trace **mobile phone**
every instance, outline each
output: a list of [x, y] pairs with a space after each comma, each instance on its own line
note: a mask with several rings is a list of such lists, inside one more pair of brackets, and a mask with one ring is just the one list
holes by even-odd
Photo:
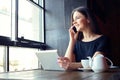
[[75, 26], [72, 28], [75, 33], [77, 33], [76, 27]]

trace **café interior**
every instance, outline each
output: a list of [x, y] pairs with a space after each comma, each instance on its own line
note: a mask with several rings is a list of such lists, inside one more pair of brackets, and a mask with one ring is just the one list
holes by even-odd
[[[9, 80], [22, 80], [26, 79], [33, 80], [106, 80], [120, 80], [120, 68], [119, 70], [120, 62], [120, 39], [119, 35], [120, 31], [120, 8], [120, 0], [67, 0], [0, 0], [0, 79]], [[70, 27], [71, 13], [74, 8], [79, 7], [79, 6], [83, 6], [88, 8], [93, 12], [97, 19], [101, 30], [103, 34], [109, 37], [111, 44], [111, 53], [112, 57], [111, 59], [115, 67], [106, 72], [100, 73], [96, 73], [92, 70], [88, 71], [84, 70], [72, 71], [51, 71], [53, 70], [48, 71], [42, 70], [42, 66], [41, 63], [36, 55], [37, 51], [38, 52], [49, 50], [57, 50], [58, 55], [63, 56], [64, 56], [66, 50], [69, 43], [69, 33], [68, 31]]]

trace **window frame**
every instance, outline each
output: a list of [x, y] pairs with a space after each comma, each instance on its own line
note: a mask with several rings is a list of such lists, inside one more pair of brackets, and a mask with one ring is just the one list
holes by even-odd
[[[15, 21], [16, 21], [16, 33], [17, 35], [16, 35], [16, 39], [19, 42], [18, 46], [24, 46], [25, 47], [29, 46], [29, 47], [40, 47], [41, 44], [43, 45], [45, 43], [45, 32], [44, 32], [44, 42], [43, 43], [42, 42], [34, 41], [32, 40], [21, 38], [18, 37], [18, 15], [19, 13], [18, 13], [18, 5], [19, 5], [19, 1], [18, 0], [16, 1], [16, 17], [15, 18], [17, 19]], [[44, 20], [45, 19], [44, 16], [45, 16], [44, 0], [43, 0], [43, 7], [39, 5], [40, 5], [32, 0], [26, 0], [32, 3], [34, 5], [37, 7], [43, 9], [43, 26], [44, 26], [45, 23], [44, 22], [45, 20]], [[45, 28], [43, 27], [43, 29]], [[45, 31], [45, 30], [42, 30]], [[20, 43], [21, 43], [21, 44]], [[19, 44], [20, 44], [20, 45]]]
[[[43, 34], [43, 42], [35, 41], [22, 38], [18, 38], [18, 13], [19, 15], [18, 10], [18, 6], [19, 2], [18, 4], [19, 1], [18, 0], [14, 0], [15, 2], [15, 24], [12, 25], [14, 25], [15, 25], [15, 30], [14, 28], [15, 32], [14, 31], [15, 35], [15, 39], [14, 40], [10, 39], [12, 38], [12, 36], [10, 37], [4, 36], [0, 36], [0, 45], [14, 46], [27, 47], [34, 48], [45, 49], [46, 44], [45, 43], [45, 25], [44, 27], [45, 23], [45, 5], [44, 7], [45, 1], [43, 0], [43, 5], [42, 6], [34, 1], [32, 0], [26, 0], [28, 1], [37, 7], [41, 9], [43, 9], [43, 26], [42, 24], [43, 28], [43, 31], [42, 29], [43, 32], [42, 31]], [[11, 29], [12, 29], [12, 27], [11, 25]], [[12, 34], [12, 32], [11, 30], [11, 34]], [[12, 23], [12, 21], [10, 22]]]

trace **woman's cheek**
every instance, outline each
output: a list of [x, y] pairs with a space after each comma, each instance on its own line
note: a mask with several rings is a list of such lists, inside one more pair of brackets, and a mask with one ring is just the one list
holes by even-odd
[[83, 29], [79, 26], [77, 29], [77, 31], [83, 31], [80, 29]]

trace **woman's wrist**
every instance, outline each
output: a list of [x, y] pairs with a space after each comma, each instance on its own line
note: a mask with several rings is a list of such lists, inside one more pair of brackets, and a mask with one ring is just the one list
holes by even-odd
[[69, 43], [71, 44], [75, 44], [75, 40], [71, 39], [70, 39]]

